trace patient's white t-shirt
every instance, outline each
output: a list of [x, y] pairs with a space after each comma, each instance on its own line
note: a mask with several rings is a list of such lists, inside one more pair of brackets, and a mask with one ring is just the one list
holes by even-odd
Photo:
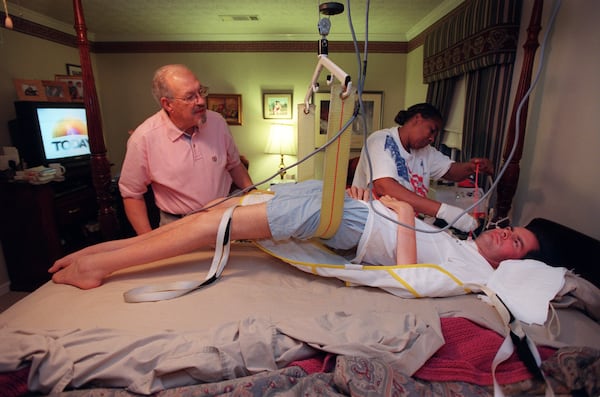
[[[476, 245], [473, 241], [460, 240], [445, 232], [428, 233], [417, 231], [416, 235], [417, 251], [417, 263], [438, 265], [460, 278], [463, 283], [479, 283], [484, 282], [490, 277], [494, 270], [490, 264], [479, 254]], [[396, 256], [397, 224], [381, 216], [369, 207], [369, 215], [353, 263], [383, 264], [396, 265]], [[397, 215], [378, 201], [373, 201], [373, 206], [377, 211], [395, 220]], [[418, 230], [435, 231], [439, 229], [416, 218], [415, 225]]]

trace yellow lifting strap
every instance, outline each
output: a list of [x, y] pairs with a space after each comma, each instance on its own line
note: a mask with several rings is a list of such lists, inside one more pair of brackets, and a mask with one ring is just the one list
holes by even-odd
[[[323, 191], [319, 225], [314, 236], [326, 239], [331, 238], [337, 230], [341, 222], [348, 167], [351, 136], [351, 131], [349, 127], [330, 145], [325, 150], [323, 181]], [[341, 95], [343, 90], [340, 84], [332, 85], [327, 128], [327, 142], [337, 134], [352, 116], [354, 110], [355, 98], [354, 91], [343, 99]]]

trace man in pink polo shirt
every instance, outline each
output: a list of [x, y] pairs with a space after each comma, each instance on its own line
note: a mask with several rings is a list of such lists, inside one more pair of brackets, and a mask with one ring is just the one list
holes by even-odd
[[184, 65], [166, 65], [156, 71], [153, 80], [153, 95], [162, 108], [138, 126], [129, 139], [119, 181], [119, 186], [127, 217], [137, 234], [148, 233], [151, 227], [144, 198], [148, 185], [152, 185], [156, 204], [161, 211], [159, 224], [163, 225], [201, 208], [215, 198], [227, 196], [233, 181], [241, 189], [253, 184], [245, 166], [241, 163], [239, 153], [225, 120], [220, 114], [206, 109], [207, 88], [203, 87], [192, 71]]

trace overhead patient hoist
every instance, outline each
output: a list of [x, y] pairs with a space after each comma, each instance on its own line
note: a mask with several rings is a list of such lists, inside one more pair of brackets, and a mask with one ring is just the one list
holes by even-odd
[[[339, 227], [342, 215], [350, 148], [351, 135], [348, 129], [352, 119], [356, 117], [354, 92], [350, 76], [332, 61], [328, 57], [328, 43], [327, 36], [330, 30], [330, 22], [328, 18], [320, 18], [318, 25], [320, 37], [318, 52], [318, 62], [312, 77], [304, 102], [304, 113], [308, 115], [310, 98], [319, 90], [319, 77], [324, 68], [332, 74], [327, 76], [327, 83], [331, 88], [327, 127], [327, 133], [323, 177], [323, 189], [320, 222], [314, 236], [326, 239], [332, 237]], [[344, 9], [342, 4], [333, 2], [319, 5], [319, 11], [327, 16], [342, 13]], [[339, 84], [334, 83], [337, 78]]]

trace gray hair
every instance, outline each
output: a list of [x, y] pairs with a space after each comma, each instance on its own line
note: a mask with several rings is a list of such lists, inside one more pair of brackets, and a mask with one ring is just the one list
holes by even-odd
[[153, 78], [152, 87], [152, 94], [157, 103], [160, 105], [160, 98], [165, 97], [171, 98], [173, 95], [169, 86], [168, 81], [168, 77], [173, 74], [184, 69], [189, 70], [187, 66], [180, 64], [172, 64], [163, 66], [156, 70]]

